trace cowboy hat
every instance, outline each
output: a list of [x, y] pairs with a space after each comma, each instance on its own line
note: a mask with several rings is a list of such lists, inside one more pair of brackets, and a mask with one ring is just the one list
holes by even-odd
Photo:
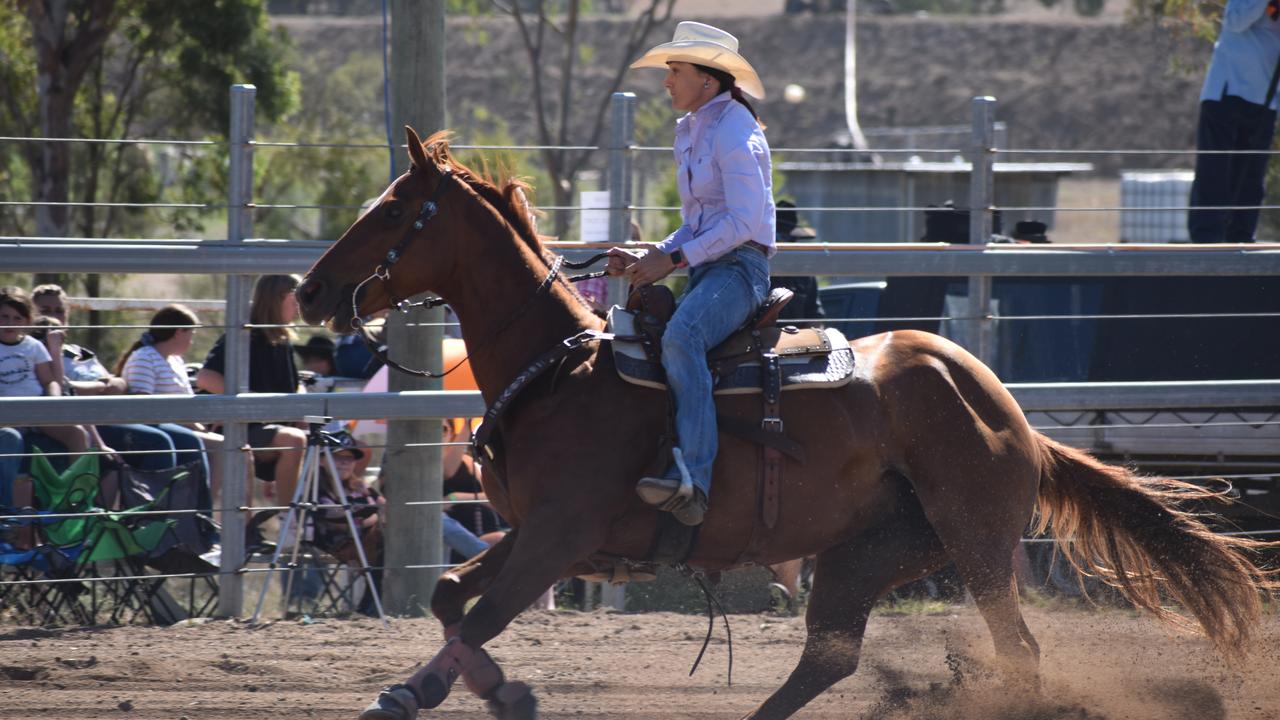
[[684, 21], [677, 24], [672, 41], [655, 46], [630, 65], [631, 68], [650, 68], [665, 69], [668, 62], [685, 62], [714, 68], [729, 73], [743, 92], [757, 99], [762, 99], [766, 96], [763, 86], [755, 70], [738, 52], [739, 43], [736, 37], [718, 28], [698, 22]]

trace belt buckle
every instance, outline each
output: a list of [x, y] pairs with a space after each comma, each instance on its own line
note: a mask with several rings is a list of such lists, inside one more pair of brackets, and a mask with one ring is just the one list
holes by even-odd
[[784, 424], [782, 419], [777, 417], [764, 417], [761, 422], [761, 428], [766, 431], [780, 433], [784, 433]]

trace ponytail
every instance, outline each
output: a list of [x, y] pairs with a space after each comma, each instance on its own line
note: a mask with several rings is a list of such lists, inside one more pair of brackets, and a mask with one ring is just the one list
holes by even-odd
[[145, 346], [153, 346], [157, 343], [166, 341], [172, 338], [180, 327], [193, 327], [199, 325], [199, 319], [191, 310], [180, 304], [170, 304], [157, 311], [150, 321], [150, 328], [142, 333], [138, 340], [133, 343], [117, 362], [114, 372], [117, 376], [123, 375], [124, 367], [130, 356], [139, 349]]
[[727, 89], [730, 93], [732, 99], [742, 104], [750, 113], [763, 130], [767, 127], [742, 91], [736, 84], [735, 78], [729, 73], [719, 69], [694, 63], [694, 67], [701, 72], [711, 77], [718, 82], [722, 93]]
[[762, 129], [767, 129], [767, 127], [753, 107], [747, 99], [741, 89], [735, 84], [730, 89], [730, 93], [732, 98], [742, 104], [750, 112]]

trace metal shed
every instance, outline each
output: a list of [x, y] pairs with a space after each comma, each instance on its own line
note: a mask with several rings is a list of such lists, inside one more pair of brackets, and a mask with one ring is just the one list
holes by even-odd
[[[782, 162], [777, 166], [787, 179], [780, 196], [792, 196], [800, 208], [921, 208], [953, 201], [958, 209], [968, 204], [971, 163], [966, 161], [932, 162], [913, 159], [902, 162]], [[871, 211], [800, 210], [801, 218], [815, 229], [821, 242], [907, 242], [920, 240], [924, 231], [923, 210], [892, 209]], [[1058, 180], [1065, 175], [1093, 171], [1092, 163], [996, 162], [994, 166], [996, 207], [1030, 207], [1051, 208], [1056, 205]], [[1053, 210], [1003, 211], [1003, 227], [1007, 233], [1018, 220], [1038, 220], [1053, 230]]]

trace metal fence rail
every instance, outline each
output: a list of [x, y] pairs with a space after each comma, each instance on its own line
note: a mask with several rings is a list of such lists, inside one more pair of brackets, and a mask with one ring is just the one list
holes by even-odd
[[[794, 243], [781, 248], [770, 264], [773, 275], [901, 276], [1117, 276], [1206, 275], [1261, 276], [1280, 275], [1280, 244], [1214, 245], [1058, 245], [1048, 246], [996, 244], [952, 245], [937, 243], [906, 243], [824, 245], [815, 243]], [[181, 273], [255, 275], [263, 273], [305, 272], [329, 245], [311, 241], [280, 243], [247, 242], [240, 244], [218, 242], [149, 244], [29, 243], [0, 236], [0, 257], [7, 272], [40, 272]], [[611, 244], [607, 243], [550, 242], [548, 247], [574, 261], [582, 261]]]
[[[263, 422], [315, 414], [346, 419], [421, 419], [483, 416], [485, 406], [478, 391], [407, 391], [392, 393], [239, 394], [235, 395], [30, 398], [7, 398], [0, 405], [0, 425], [17, 423], [33, 426], [65, 425], [72, 422], [98, 424], [181, 422]], [[1235, 380], [1199, 382], [1097, 383], [1028, 383], [1006, 385], [1025, 411], [1150, 410], [1197, 407], [1280, 408], [1280, 380]]]
[[[253, 87], [236, 85], [231, 91], [230, 180], [226, 201], [199, 205], [158, 203], [154, 207], [190, 207], [228, 211], [228, 232], [225, 240], [0, 237], [0, 265], [8, 272], [219, 274], [230, 276], [225, 300], [228, 354], [225, 396], [163, 397], [11, 398], [0, 402], [0, 425], [40, 426], [91, 423], [223, 422], [228, 460], [246, 444], [245, 424], [314, 415], [353, 419], [422, 419], [479, 416], [485, 408], [476, 392], [320, 393], [305, 395], [247, 394], [248, 335], [248, 275], [306, 271], [331, 243], [254, 238], [254, 202], [251, 183], [255, 149], [326, 147], [385, 149], [386, 144], [268, 143], [254, 141]], [[1280, 276], [1280, 244], [1194, 246], [1184, 245], [1014, 245], [989, 243], [994, 202], [992, 180], [997, 154], [1087, 154], [1095, 151], [999, 150], [993, 98], [974, 98], [970, 141], [963, 150], [970, 170], [970, 244], [899, 243], [902, 238], [883, 238], [884, 243], [832, 244], [786, 244], [771, 264], [774, 274], [861, 277], [900, 276], [969, 276], [969, 308], [961, 319], [971, 324], [975, 355], [990, 360], [992, 323], [997, 319], [989, 307], [993, 276], [1147, 276], [1180, 275]], [[1008, 388], [1027, 412], [1071, 412], [1208, 408], [1280, 408], [1280, 379], [1206, 382], [1009, 384]], [[663, 208], [633, 205], [634, 160], [639, 153], [670, 149], [637, 147], [634, 135], [635, 98], [621, 93], [614, 98], [611, 135], [604, 149], [608, 155], [607, 186], [611, 193], [608, 243], [549, 243], [552, 250], [578, 262], [606, 247], [626, 244], [632, 213]], [[243, 517], [234, 511], [223, 514], [224, 556], [243, 555]], [[219, 614], [239, 615], [242, 599], [240, 572], [222, 577]], [[225, 462], [223, 478], [224, 495], [241, 498], [244, 477], [237, 477], [236, 462]], [[825, 212], [875, 212], [921, 210], [925, 208], [801, 208]], [[268, 210], [289, 210], [342, 207], [298, 204], [269, 206]], [[821, 150], [779, 148], [776, 152], [817, 153]], [[440, 556], [440, 547], [428, 548], [429, 557]], [[36, 204], [6, 199], [6, 205]]]

